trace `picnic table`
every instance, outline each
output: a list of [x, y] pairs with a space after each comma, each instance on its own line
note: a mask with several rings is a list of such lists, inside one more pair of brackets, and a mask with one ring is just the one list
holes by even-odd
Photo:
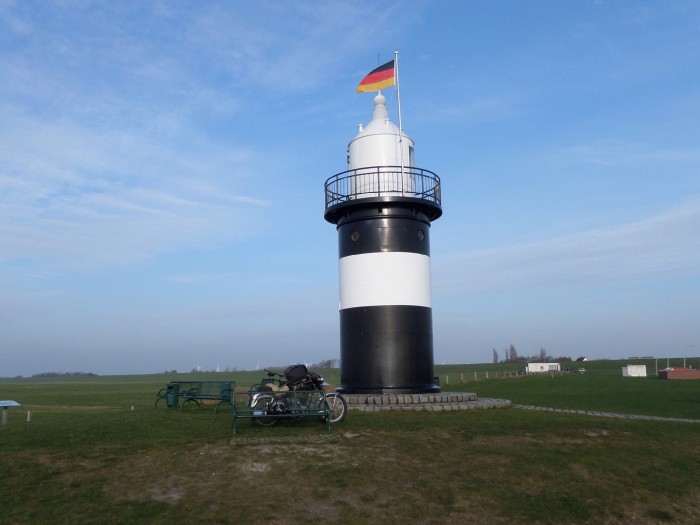
[[235, 382], [230, 380], [215, 381], [207, 380], [201, 381], [176, 381], [170, 382], [156, 394], [155, 406], [158, 407], [161, 402], [168, 408], [178, 409], [182, 410], [195, 407], [199, 408], [204, 405], [215, 405], [214, 411], [217, 412], [219, 407], [223, 404], [232, 404], [235, 386]]

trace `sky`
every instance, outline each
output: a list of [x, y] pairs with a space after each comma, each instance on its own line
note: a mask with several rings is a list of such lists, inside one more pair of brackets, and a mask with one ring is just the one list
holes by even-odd
[[[323, 219], [325, 179], [346, 169], [346, 149], [361, 124], [371, 120], [373, 95], [354, 92], [364, 75], [398, 51], [403, 129], [415, 142], [416, 165], [441, 176], [443, 216], [431, 224], [432, 297], [435, 364], [488, 362], [512, 343], [520, 354], [602, 358], [700, 356], [700, 3], [693, 1], [360, 1], [176, 1], [0, 0], [0, 377], [79, 371], [108, 375], [235, 368], [239, 370], [339, 358], [337, 232]], [[398, 122], [396, 89], [384, 91], [392, 120]]]

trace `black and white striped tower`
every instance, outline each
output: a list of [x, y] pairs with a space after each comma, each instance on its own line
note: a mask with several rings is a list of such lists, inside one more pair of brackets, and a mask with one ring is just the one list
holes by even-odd
[[385, 97], [379, 93], [374, 99], [373, 118], [350, 143], [348, 149], [348, 170], [330, 177], [325, 183], [325, 220], [337, 225], [339, 247], [341, 382], [339, 390], [344, 393], [418, 393], [440, 391], [434, 383], [429, 231], [431, 222], [442, 215], [439, 177], [432, 172], [414, 167], [414, 143], [389, 118]]

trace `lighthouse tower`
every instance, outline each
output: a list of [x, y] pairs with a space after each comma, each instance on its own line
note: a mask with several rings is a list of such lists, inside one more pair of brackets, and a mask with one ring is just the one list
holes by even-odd
[[373, 118], [350, 143], [348, 149], [348, 170], [330, 177], [325, 183], [325, 219], [337, 226], [339, 248], [341, 381], [339, 391], [346, 393], [418, 393], [440, 391], [434, 384], [429, 232], [431, 222], [442, 215], [439, 177], [432, 172], [414, 167], [414, 142], [390, 121], [385, 98], [380, 92], [374, 99]]

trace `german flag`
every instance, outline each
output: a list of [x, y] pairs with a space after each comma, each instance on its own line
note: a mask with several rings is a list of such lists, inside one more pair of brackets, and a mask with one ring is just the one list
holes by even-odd
[[360, 83], [357, 88], [356, 93], [377, 91], [395, 84], [394, 63], [394, 59], [378, 67], [370, 72]]

